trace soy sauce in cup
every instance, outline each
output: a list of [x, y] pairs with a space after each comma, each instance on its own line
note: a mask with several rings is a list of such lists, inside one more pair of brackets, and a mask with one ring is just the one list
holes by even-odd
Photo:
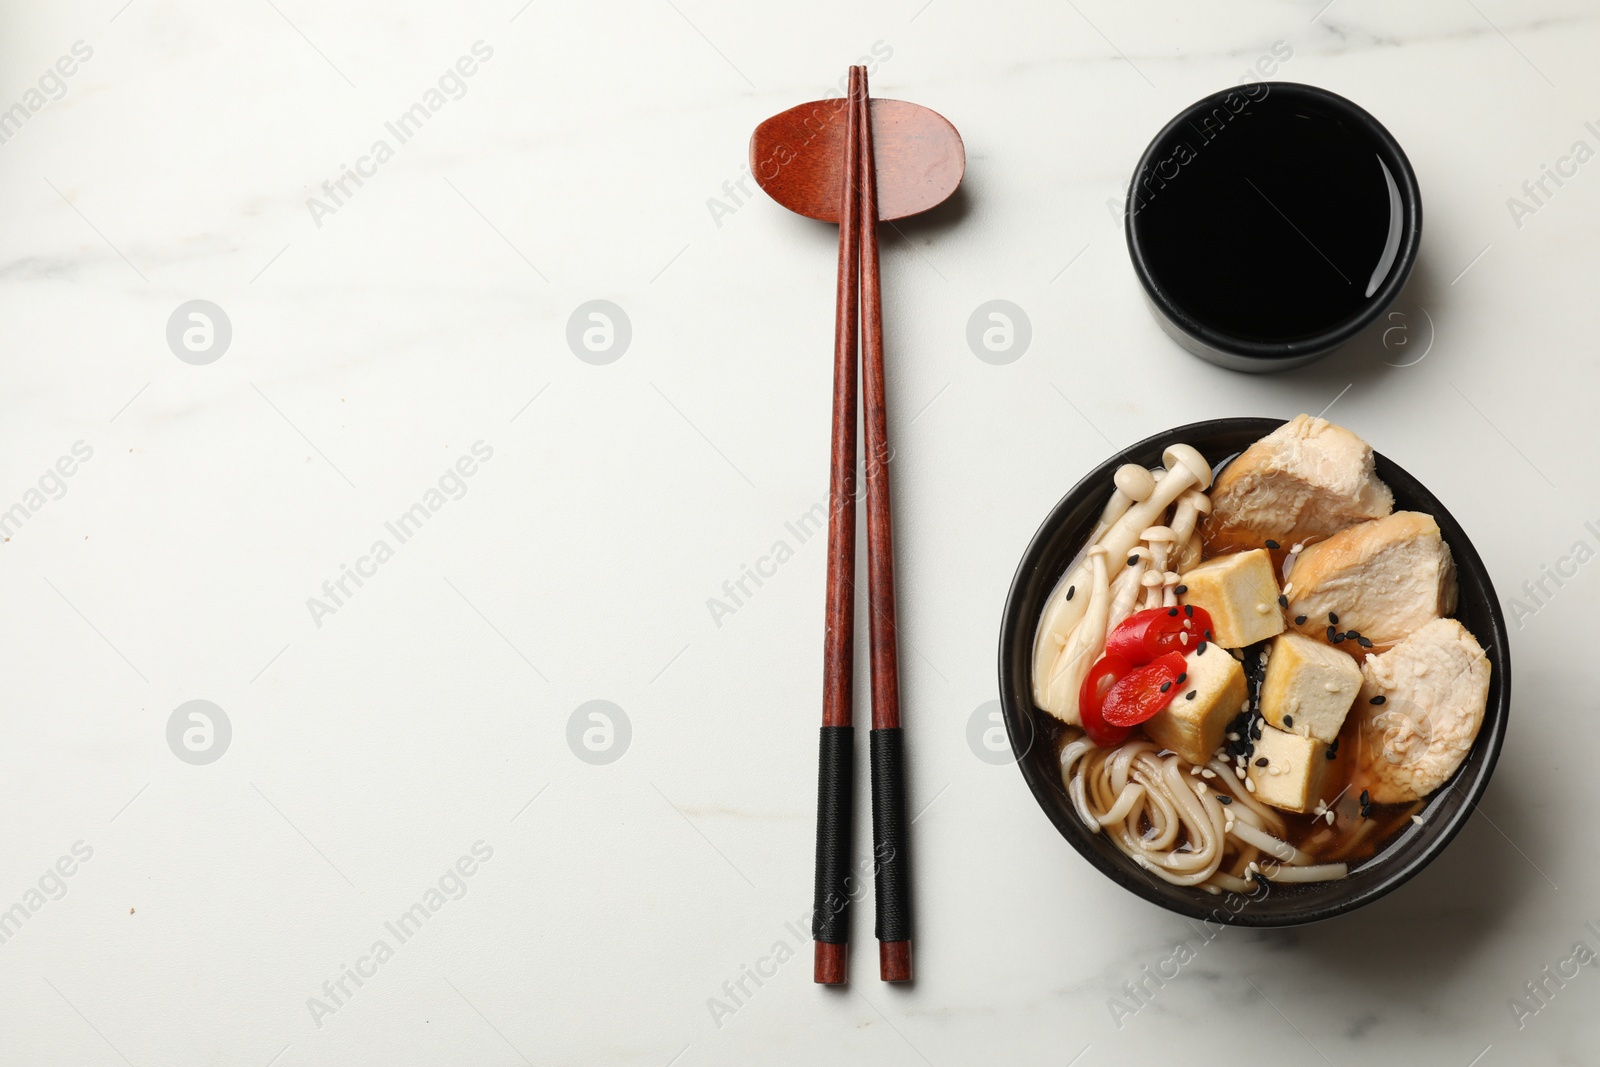
[[1127, 242], [1138, 275], [1161, 326], [1191, 352], [1230, 369], [1253, 371], [1285, 369], [1306, 364], [1355, 336], [1391, 303], [1411, 273], [1420, 239], [1421, 205], [1414, 172], [1392, 135], [1367, 112], [1327, 90], [1294, 83], [1254, 83], [1217, 93], [1185, 109], [1151, 143], [1133, 174], [1126, 209]]

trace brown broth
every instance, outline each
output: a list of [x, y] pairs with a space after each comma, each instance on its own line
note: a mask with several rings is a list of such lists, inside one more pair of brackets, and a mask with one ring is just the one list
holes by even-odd
[[1281, 574], [1282, 565], [1289, 553], [1290, 544], [1280, 542], [1277, 549], [1268, 548], [1264, 542], [1270, 538], [1259, 531], [1243, 527], [1228, 527], [1208, 521], [1201, 524], [1200, 530], [1202, 537], [1202, 560], [1208, 561], [1216, 557], [1259, 549], [1265, 549], [1271, 554], [1275, 573]]

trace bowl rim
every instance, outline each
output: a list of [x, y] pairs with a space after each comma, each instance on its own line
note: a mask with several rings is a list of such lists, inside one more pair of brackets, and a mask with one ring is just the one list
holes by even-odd
[[[1151, 140], [1135, 166], [1129, 185], [1124, 215], [1125, 238], [1133, 268], [1155, 311], [1176, 329], [1202, 345], [1243, 360], [1270, 364], [1278, 360], [1326, 353], [1354, 338], [1392, 304], [1407, 282], [1418, 258], [1423, 220], [1420, 188], [1410, 160], [1393, 135], [1370, 113], [1347, 98], [1322, 87], [1291, 81], [1263, 81], [1216, 91], [1180, 110]], [[1379, 143], [1400, 193], [1405, 219], [1395, 261], [1386, 279], [1365, 306], [1346, 319], [1319, 332], [1288, 341], [1254, 341], [1207, 326], [1177, 304], [1150, 266], [1135, 220], [1140, 213], [1134, 208], [1141, 176], [1160, 161], [1158, 151], [1172, 133], [1202, 110], [1207, 112], [1254, 83], [1270, 87], [1268, 97], [1279, 94], [1320, 105], [1362, 128]]]
[[1420, 481], [1375, 449], [1379, 461], [1421, 489], [1436, 507], [1431, 513], [1446, 536], [1458, 574], [1470, 572], [1487, 591], [1486, 604], [1494, 632], [1486, 651], [1491, 667], [1491, 694], [1478, 735], [1465, 763], [1481, 745], [1482, 756], [1466, 780], [1459, 768], [1444, 789], [1465, 788], [1465, 797], [1441, 830], [1414, 855], [1386, 867], [1382, 877], [1372, 885], [1332, 902], [1308, 898], [1306, 909], [1290, 914], [1260, 914], [1247, 907], [1233, 912], [1215, 907], [1218, 898], [1200, 891], [1181, 902], [1161, 895], [1157, 889], [1184, 889], [1151, 879], [1123, 854], [1112, 849], [1114, 860], [1089, 843], [1094, 839], [1072, 810], [1059, 805], [1060, 778], [1038, 774], [1027, 756], [1032, 744], [1045, 733], [1032, 716], [1049, 714], [1035, 709], [1030, 691], [1019, 693], [1011, 681], [1011, 650], [1023, 639], [1030, 659], [1037, 619], [1019, 617], [1031, 574], [1037, 571], [1055, 533], [1089, 495], [1108, 493], [1115, 469], [1139, 454], [1183, 442], [1205, 451], [1204, 441], [1221, 433], [1254, 430], [1258, 439], [1287, 422], [1283, 418], [1230, 417], [1185, 424], [1149, 436], [1115, 453], [1080, 479], [1052, 508], [1024, 550], [1005, 599], [998, 649], [1000, 704], [1015, 761], [1038, 805], [1065, 839], [1099, 872], [1123, 888], [1160, 907], [1191, 918], [1247, 927], [1288, 927], [1317, 922], [1354, 911], [1390, 893], [1413, 878], [1449, 845], [1476, 809], [1491, 778], [1502, 749], [1510, 712], [1511, 668], [1505, 618], [1486, 566], [1458, 521]]

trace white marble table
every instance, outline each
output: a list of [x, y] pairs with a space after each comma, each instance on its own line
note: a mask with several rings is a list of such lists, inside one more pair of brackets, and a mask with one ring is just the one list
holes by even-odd
[[[1600, 30], [1583, 0], [1431, 2], [981, 4], [951, 0], [770, 6], [687, 0], [609, 4], [89, 0], [4, 6], [0, 226], [0, 483], [5, 745], [0, 746], [0, 1063], [42, 1065], [986, 1063], [1593, 1063], [1600, 966], [1571, 963], [1576, 943], [1600, 950], [1595, 640], [1600, 509], [1592, 426], [1600, 221]], [[1514, 723], [1482, 811], [1427, 873], [1359, 915], [1304, 930], [1215, 937], [1113, 888], [1059, 839], [1011, 766], [987, 763], [968, 745], [969, 720], [996, 695], [995, 635], [1016, 558], [1052, 502], [1111, 449], [1191, 418], [1326, 410], [1426, 480], [1474, 535], [1517, 625]], [[845, 992], [814, 988], [807, 963], [824, 548], [796, 531], [825, 493], [834, 236], [769, 203], [744, 176], [745, 141], [762, 117], [827, 92], [859, 56], [873, 57], [873, 89], [938, 109], [965, 135], [970, 167], [959, 203], [884, 239], [900, 599], [919, 913], [918, 983], [887, 989], [870, 973], [870, 908], [857, 913], [858, 985]], [[1204, 366], [1169, 343], [1143, 308], [1115, 214], [1134, 159], [1173, 111], [1245, 74], [1278, 41], [1293, 53], [1273, 75], [1342, 91], [1377, 114], [1409, 151], [1425, 195], [1424, 251], [1394, 327], [1302, 372], [1249, 379]], [[968, 349], [967, 319], [994, 298], [1024, 309], [1032, 342], [999, 366]], [[608, 352], [568, 347], [569, 319], [594, 299], [619, 307]]]

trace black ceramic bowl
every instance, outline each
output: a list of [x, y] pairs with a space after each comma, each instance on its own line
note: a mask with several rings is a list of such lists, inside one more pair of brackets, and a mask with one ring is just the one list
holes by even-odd
[[1194, 446], [1218, 469], [1244, 449], [1282, 424], [1281, 419], [1231, 418], [1186, 425], [1155, 435], [1107, 459], [1076, 485], [1052, 510], [1024, 553], [1005, 605], [999, 644], [1000, 697], [1008, 733], [1024, 779], [1056, 828], [1093, 866], [1129, 891], [1184, 916], [1252, 927], [1292, 926], [1321, 920], [1357, 909], [1402, 885], [1440, 853], [1462, 827], [1487, 786], [1502, 746], [1509, 711], [1510, 666], [1505, 622], [1488, 573], [1468, 537], [1446, 508], [1418, 481], [1380, 453], [1376, 471], [1394, 492], [1395, 508], [1432, 514], [1454, 556], [1460, 589], [1457, 617], [1482, 644], [1492, 667], [1486, 715], [1473, 748], [1453, 778], [1426, 802], [1422, 824], [1407, 827], [1388, 847], [1340, 881], [1304, 884], [1276, 884], [1256, 899], [1172, 885], [1142, 871], [1101, 833], [1090, 833], [1075, 812], [1063, 786], [1057, 757], [1062, 724], [1032, 704], [1030, 678], [1034, 633], [1046, 599], [1087, 538], [1111, 492], [1113, 473], [1124, 462], [1158, 468], [1164, 448], [1179, 442]]
[[[1133, 265], [1156, 320], [1171, 337], [1192, 353], [1227, 369], [1251, 372], [1283, 370], [1305, 365], [1352, 339], [1381, 314], [1402, 290], [1417, 260], [1422, 224], [1421, 196], [1412, 166], [1395, 138], [1371, 114], [1342, 96], [1318, 87], [1290, 82], [1262, 82], [1220, 91], [1187, 107], [1153, 138], [1133, 173], [1125, 217], [1126, 239]], [[1301, 307], [1313, 292], [1337, 301], [1337, 309]]]

